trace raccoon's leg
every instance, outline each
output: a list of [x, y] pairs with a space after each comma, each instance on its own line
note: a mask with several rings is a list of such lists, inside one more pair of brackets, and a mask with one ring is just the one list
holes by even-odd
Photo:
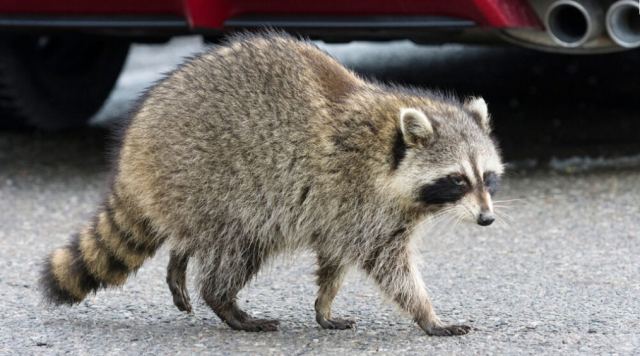
[[191, 313], [192, 309], [186, 283], [186, 272], [189, 258], [189, 254], [182, 254], [172, 250], [170, 253], [170, 258], [167, 270], [167, 276], [166, 280], [172, 295], [175, 306], [181, 311], [186, 311], [187, 313]]
[[[233, 329], [255, 332], [260, 331], [274, 331], [278, 329], [279, 321], [270, 319], [259, 319], [251, 316], [238, 307], [236, 300], [237, 295], [244, 286], [258, 271], [265, 257], [264, 252], [254, 247], [253, 245], [239, 253], [235, 253], [229, 249], [224, 250], [225, 257], [219, 256], [214, 264], [218, 267], [209, 272], [201, 287], [201, 291], [203, 298], [207, 304], [215, 313], [218, 317]], [[219, 263], [222, 259], [227, 263]]]
[[400, 307], [411, 315], [416, 323], [429, 335], [436, 336], [445, 336], [462, 335], [469, 332], [470, 327], [466, 325], [444, 325], [439, 319], [434, 311], [422, 279], [413, 262], [410, 251], [405, 247], [394, 248], [390, 247], [387, 248], [379, 248], [369, 255], [363, 264], [364, 268], [377, 283], [389, 298], [398, 303]]
[[318, 260], [319, 267], [316, 272], [317, 280], [319, 287], [318, 296], [315, 302], [316, 320], [324, 329], [337, 329], [341, 330], [353, 328], [355, 325], [355, 321], [346, 319], [331, 318], [331, 305], [342, 284], [347, 268], [341, 264], [335, 263], [319, 255]]

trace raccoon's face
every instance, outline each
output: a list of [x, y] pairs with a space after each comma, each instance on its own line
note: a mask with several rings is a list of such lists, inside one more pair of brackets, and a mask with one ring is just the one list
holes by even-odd
[[433, 108], [433, 106], [402, 108], [399, 113], [399, 130], [394, 147], [394, 157], [396, 164], [393, 181], [394, 190], [400, 194], [403, 202], [413, 211], [427, 214], [450, 213], [462, 219], [475, 222], [482, 226], [489, 226], [495, 219], [492, 198], [497, 192], [503, 170], [503, 165], [497, 148], [490, 136], [490, 122], [486, 104], [482, 98], [471, 98], [460, 108]]

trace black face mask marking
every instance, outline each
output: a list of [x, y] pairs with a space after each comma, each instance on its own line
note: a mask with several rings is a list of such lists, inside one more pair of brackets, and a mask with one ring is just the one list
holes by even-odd
[[467, 177], [460, 175], [452, 175], [438, 179], [420, 188], [418, 200], [428, 205], [436, 205], [440, 204], [453, 203], [459, 200], [472, 190], [471, 185]]
[[392, 154], [392, 168], [393, 170], [397, 169], [400, 163], [406, 155], [406, 150], [407, 148], [401, 133], [398, 129], [394, 138]]
[[498, 190], [500, 183], [500, 177], [494, 172], [485, 172], [483, 178], [486, 189], [489, 194], [493, 196]]

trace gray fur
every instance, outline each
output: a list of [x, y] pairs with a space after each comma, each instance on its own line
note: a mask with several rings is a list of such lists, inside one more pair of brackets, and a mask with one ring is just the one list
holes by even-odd
[[[496, 147], [488, 135], [488, 118], [478, 120], [477, 101], [471, 108], [456, 99], [432, 92], [380, 85], [363, 80], [311, 44], [281, 34], [242, 35], [191, 60], [151, 89], [125, 132], [112, 192], [132, 203], [150, 221], [158, 236], [165, 236], [175, 256], [193, 256], [198, 275], [198, 283], [203, 300], [231, 327], [246, 330], [276, 330], [277, 322], [255, 319], [240, 310], [234, 301], [239, 290], [274, 256], [290, 253], [304, 247], [317, 252], [319, 293], [315, 317], [324, 328], [352, 328], [353, 322], [332, 318], [330, 306], [346, 271], [355, 265], [368, 273], [390, 299], [398, 303], [430, 335], [466, 334], [468, 326], [444, 326], [435, 314], [415, 264], [411, 242], [415, 226], [434, 214], [445, 211], [472, 219], [492, 206], [482, 187], [482, 172], [489, 170], [502, 174], [502, 165]], [[428, 206], [416, 200], [420, 187], [454, 172], [469, 173], [474, 190], [455, 204]], [[396, 167], [394, 163], [394, 143], [401, 134], [400, 111], [410, 107], [425, 114], [433, 128], [429, 141], [412, 140]], [[170, 269], [168, 280], [173, 290], [184, 293], [184, 275]], [[171, 263], [176, 270], [187, 266], [182, 257]]]

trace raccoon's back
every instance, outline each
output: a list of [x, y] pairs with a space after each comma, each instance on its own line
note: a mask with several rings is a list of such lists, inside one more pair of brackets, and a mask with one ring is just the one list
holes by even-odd
[[[332, 59], [310, 44], [287, 37], [268, 35], [233, 39], [228, 45], [217, 48], [188, 62], [151, 90], [127, 130], [119, 162], [119, 175], [134, 190], [145, 196], [144, 203], [162, 215], [189, 217], [191, 224], [198, 224], [197, 217], [210, 219], [220, 215], [234, 215], [244, 222], [273, 219], [298, 200], [313, 175], [311, 160], [321, 143], [318, 133], [322, 126], [330, 126], [332, 97], [356, 83], [358, 79]], [[255, 207], [262, 207], [262, 217], [256, 217]]]

